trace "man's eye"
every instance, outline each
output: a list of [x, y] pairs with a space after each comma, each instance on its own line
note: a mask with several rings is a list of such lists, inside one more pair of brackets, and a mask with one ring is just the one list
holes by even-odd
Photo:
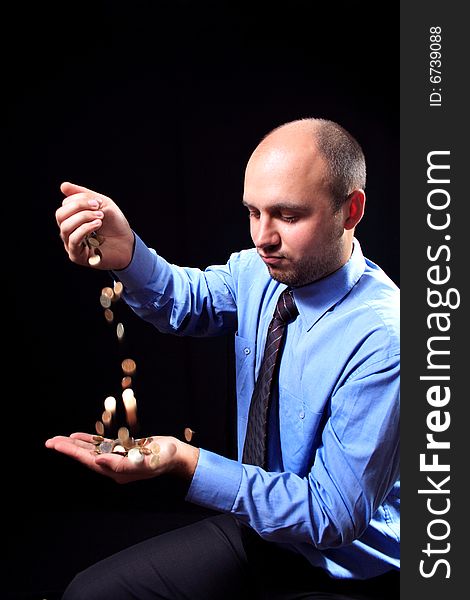
[[289, 223], [293, 223], [298, 220], [298, 217], [292, 216], [281, 216], [281, 219], [286, 222]]
[[259, 212], [255, 211], [249, 211], [249, 217], [252, 218], [259, 218]]

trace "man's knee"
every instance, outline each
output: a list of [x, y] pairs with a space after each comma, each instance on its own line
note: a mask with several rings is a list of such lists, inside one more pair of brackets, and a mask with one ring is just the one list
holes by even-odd
[[112, 585], [106, 584], [99, 578], [94, 577], [90, 572], [92, 568], [78, 573], [69, 584], [62, 597], [62, 600], [104, 600], [107, 598], [119, 599], [119, 595], [115, 595], [112, 589]]
[[78, 573], [74, 578], [69, 584], [64, 593], [61, 600], [83, 600], [90, 597], [86, 588], [82, 573]]

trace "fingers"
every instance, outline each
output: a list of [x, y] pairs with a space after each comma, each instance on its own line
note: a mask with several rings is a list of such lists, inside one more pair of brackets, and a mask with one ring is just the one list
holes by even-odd
[[70, 435], [70, 438], [76, 440], [80, 440], [94, 445], [95, 441], [96, 434], [92, 434], [81, 432], [75, 432]]
[[106, 243], [105, 253], [100, 248], [99, 253], [102, 260], [98, 265], [91, 265], [101, 269], [122, 269], [129, 265], [133, 255], [134, 243], [134, 234], [125, 216], [112, 199], [87, 188], [68, 182], [62, 182], [61, 189], [66, 196], [61, 205], [55, 212], [56, 222], [60, 230], [60, 236], [71, 261], [81, 265], [87, 266], [92, 253], [87, 244], [83, 244], [84, 238], [94, 232], [100, 231], [101, 236]]
[[61, 451], [66, 450], [66, 453], [71, 452], [75, 452], [75, 448], [87, 450], [93, 450], [95, 447], [93, 441], [88, 440], [88, 437], [79, 438], [73, 439], [73, 433], [71, 437], [63, 436], [56, 436], [46, 441], [46, 447], [48, 448], [55, 449]]
[[88, 188], [67, 182], [63, 182], [60, 187], [65, 196], [66, 196], [62, 202], [62, 206], [56, 211], [56, 221], [59, 228], [62, 223], [72, 215], [80, 211], [91, 210], [97, 210], [101, 208], [104, 200], [110, 199]]
[[61, 227], [63, 223], [75, 214], [83, 212], [90, 212], [95, 211], [102, 212], [101, 208], [104, 201], [99, 197], [82, 194], [80, 193], [69, 197], [64, 200], [61, 207], [56, 210], [55, 216], [57, 225]]
[[55, 436], [55, 437], [48, 439], [45, 444], [47, 448], [55, 449], [56, 445], [64, 440], [70, 439], [64, 436]]
[[128, 458], [119, 454], [110, 452], [101, 454], [96, 454], [96, 445], [93, 435], [81, 432], [77, 432], [68, 437], [64, 436], [57, 436], [47, 440], [45, 444], [47, 448], [53, 449], [78, 461], [94, 471], [113, 479], [118, 483], [126, 483], [139, 480], [151, 478], [159, 474], [155, 467], [152, 467], [147, 455], [142, 462], [137, 464]]
[[63, 182], [60, 187], [61, 192], [66, 196], [70, 196], [70, 195], [82, 192], [88, 192], [93, 194], [97, 193], [92, 190], [88, 188], [69, 182]]
[[[46, 447], [57, 451], [76, 460], [94, 471], [112, 478], [118, 481], [120, 470], [117, 464], [125, 458], [118, 455], [113, 455], [111, 461], [99, 461], [100, 455], [96, 454], [94, 444], [88, 441], [91, 436], [87, 434], [77, 433], [69, 437], [61, 436], [57, 436], [46, 441]], [[131, 480], [131, 478], [127, 478], [126, 482]]]
[[[84, 262], [88, 259], [90, 252], [90, 248], [84, 243], [85, 237], [98, 230], [102, 227], [102, 221], [99, 217], [87, 222], [78, 225], [84, 215], [80, 215], [77, 219], [71, 219], [67, 223], [61, 230], [61, 236], [64, 242], [67, 251], [71, 260], [75, 262]], [[77, 226], [74, 226], [74, 222], [76, 222]]]
[[46, 441], [46, 447], [55, 450], [72, 458], [92, 468], [95, 463], [95, 458], [93, 454], [94, 450], [94, 446], [81, 440], [76, 440], [63, 436], [57, 436]]
[[56, 221], [60, 229], [60, 236], [64, 244], [66, 250], [71, 260], [85, 264], [88, 258], [89, 249], [83, 245], [83, 241], [86, 236], [101, 228], [104, 215], [103, 210], [98, 210], [102, 204], [102, 200], [97, 198], [90, 198], [82, 193], [68, 197], [68, 203], [59, 208], [56, 212]]

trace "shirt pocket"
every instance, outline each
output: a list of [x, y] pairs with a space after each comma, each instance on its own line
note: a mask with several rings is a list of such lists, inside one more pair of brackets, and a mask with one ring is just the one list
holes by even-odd
[[301, 476], [305, 476], [310, 470], [313, 464], [316, 451], [321, 442], [323, 424], [323, 411], [317, 412], [313, 411], [305, 400], [294, 395], [283, 388], [279, 389], [279, 406], [280, 434], [283, 463], [286, 470], [294, 472]]
[[237, 407], [238, 417], [238, 443], [239, 449], [243, 447], [249, 408], [252, 393], [254, 388], [255, 376], [256, 344], [246, 338], [240, 336], [236, 332], [235, 339], [235, 354], [236, 376]]

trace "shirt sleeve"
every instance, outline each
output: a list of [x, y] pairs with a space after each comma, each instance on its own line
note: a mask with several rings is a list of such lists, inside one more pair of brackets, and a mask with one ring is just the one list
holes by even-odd
[[211, 266], [204, 271], [196, 268], [180, 267], [169, 263], [151, 249], [146, 246], [139, 236], [135, 235], [135, 245], [133, 258], [129, 266], [122, 270], [113, 272], [113, 276], [124, 284], [123, 298], [133, 311], [142, 318], [151, 323], [161, 332], [178, 335], [201, 336], [213, 336], [234, 332], [237, 326], [236, 281], [238, 255], [234, 254], [226, 265]]
[[202, 451], [187, 497], [189, 501], [218, 510], [231, 512], [266, 539], [283, 543], [309, 543], [320, 549], [340, 547], [351, 543], [365, 531], [374, 513], [386, 497], [398, 477], [399, 469], [399, 356], [391, 356], [363, 366], [331, 397], [331, 411], [324, 428], [320, 445], [317, 450], [309, 473], [304, 478], [290, 472], [273, 473], [265, 471], [259, 467], [241, 464], [206, 451]]

